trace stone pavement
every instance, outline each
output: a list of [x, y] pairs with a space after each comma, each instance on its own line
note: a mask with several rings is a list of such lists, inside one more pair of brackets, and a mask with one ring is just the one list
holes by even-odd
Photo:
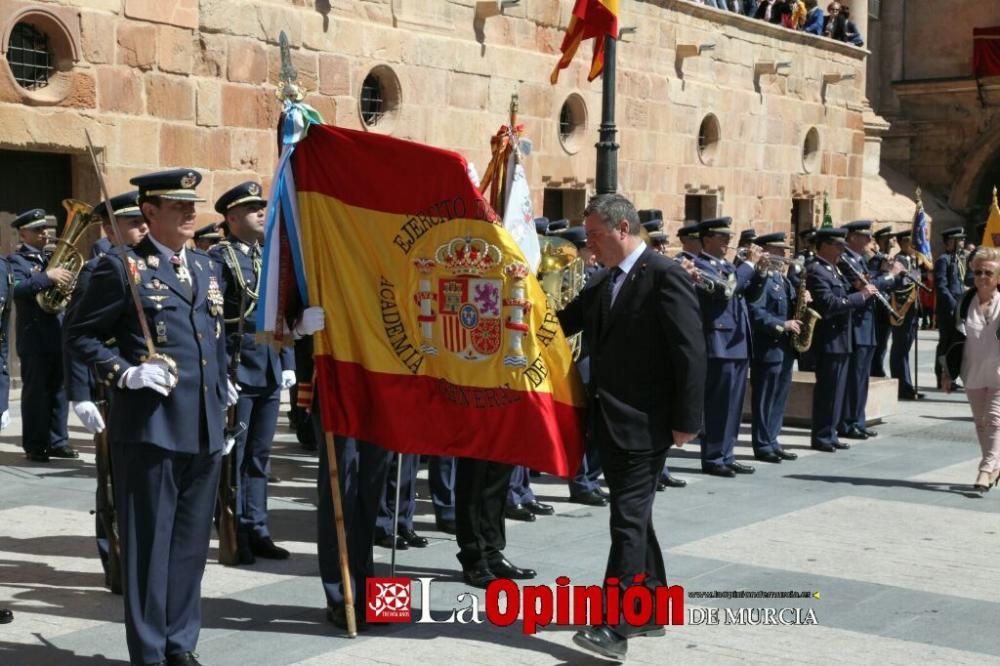
[[[687, 588], [687, 609], [722, 608], [719, 626], [689, 624], [669, 628], [667, 637], [634, 639], [629, 646], [628, 662], [714, 664], [741, 663], [1000, 663], [1000, 557], [1000, 491], [980, 498], [970, 492], [979, 457], [965, 396], [929, 392], [927, 401], [900, 404], [900, 414], [879, 428], [880, 436], [831, 455], [808, 449], [808, 431], [789, 428], [782, 441], [801, 458], [778, 465], [758, 464], [754, 476], [722, 479], [700, 475], [696, 449], [671, 452], [670, 465], [690, 486], [658, 494], [653, 516], [672, 582]], [[271, 525], [277, 541], [294, 551], [291, 560], [230, 569], [214, 563], [215, 542], [204, 582], [204, 626], [198, 652], [207, 665], [364, 664], [595, 664], [604, 662], [574, 647], [571, 628], [552, 627], [526, 636], [518, 623], [506, 628], [483, 624], [400, 624], [377, 628], [351, 641], [325, 622], [315, 554], [315, 457], [299, 449], [291, 433], [283, 429], [275, 450], [274, 471], [281, 479], [271, 487]], [[27, 465], [19, 451], [17, 405], [13, 427], [0, 438], [0, 606], [15, 610], [15, 623], [0, 626], [0, 665], [118, 664], [127, 662], [120, 599], [105, 591], [93, 542], [94, 450], [80, 424], [71, 423], [74, 442], [84, 453], [81, 460]], [[556, 515], [529, 524], [507, 521], [510, 560], [539, 570], [539, 580], [550, 585], [562, 574], [577, 584], [599, 584], [608, 549], [607, 510], [569, 504], [565, 484], [548, 476], [532, 482], [540, 500], [556, 505]], [[432, 539], [429, 548], [399, 553], [399, 576], [434, 577], [431, 604], [437, 620], [470, 603], [455, 600], [466, 588], [457, 577], [454, 539], [435, 531], [426, 483], [420, 487], [417, 529]], [[815, 626], [733, 624], [740, 607], [811, 609]], [[819, 599], [703, 599], [693, 592], [732, 591], [818, 591]], [[921, 335], [922, 386], [931, 385], [930, 355], [936, 333]], [[753, 462], [745, 427], [738, 458]], [[377, 549], [378, 567], [388, 573], [388, 551]]]

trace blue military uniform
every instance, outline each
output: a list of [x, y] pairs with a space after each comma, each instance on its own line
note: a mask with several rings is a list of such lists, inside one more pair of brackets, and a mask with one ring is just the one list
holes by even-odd
[[[794, 355], [784, 323], [792, 319], [795, 309], [796, 291], [780, 269], [769, 268], [755, 273], [747, 289], [747, 297], [752, 333], [752, 357], [750, 368], [752, 426], [752, 443], [756, 459], [768, 462], [796, 459], [796, 454], [784, 451], [778, 440], [783, 420], [785, 406], [790, 392]], [[783, 232], [758, 236], [754, 242], [762, 246], [772, 245], [788, 249]]]
[[[883, 306], [875, 309], [875, 329], [876, 345], [872, 360], [871, 377], [886, 377], [885, 364], [885, 357], [891, 330], [888, 311]], [[878, 251], [868, 261], [869, 274], [881, 277], [885, 275], [883, 264], [890, 259], [884, 252]], [[873, 237], [878, 241], [892, 236], [892, 227], [883, 227], [874, 233]]]
[[[178, 660], [195, 648], [201, 626], [201, 581], [207, 556], [224, 440], [224, 417], [227, 397], [226, 354], [223, 336], [223, 303], [219, 265], [206, 254], [195, 250], [173, 251], [155, 242], [152, 232], [134, 248], [117, 248], [100, 260], [90, 279], [90, 284], [66, 325], [66, 341], [73, 354], [92, 367], [113, 392], [108, 432], [116, 478], [115, 499], [121, 539], [126, 635], [132, 663], [156, 663], [167, 658]], [[177, 366], [176, 384], [167, 397], [149, 388], [126, 389], [126, 382], [148, 358], [147, 347], [129, 291], [128, 281], [134, 282], [157, 352], [170, 356]], [[193, 188], [201, 181], [198, 172], [182, 169], [137, 177], [131, 181], [154, 206], [158, 200], [198, 201]], [[116, 340], [117, 352], [104, 344], [110, 337]]]
[[965, 253], [959, 250], [964, 242], [966, 235], [963, 227], [952, 227], [941, 232], [942, 239], [946, 242], [954, 239], [958, 246], [954, 251], [941, 254], [934, 262], [934, 284], [936, 292], [935, 308], [939, 331], [939, 339], [935, 355], [935, 372], [940, 386], [941, 374], [940, 363], [936, 360], [943, 357], [947, 351], [944, 346], [949, 336], [946, 323], [955, 321], [955, 313], [959, 302], [967, 287], [966, 282], [967, 269]]
[[13, 279], [13, 272], [7, 260], [0, 256], [0, 415], [7, 414], [6, 421], [9, 417], [9, 395], [10, 385], [9, 362], [9, 330], [10, 314], [12, 306]]
[[[22, 427], [22, 446], [30, 459], [40, 462], [47, 462], [50, 455], [73, 458], [79, 456], [68, 444], [67, 420], [68, 408], [64, 386], [62, 344], [62, 314], [48, 314], [37, 304], [36, 295], [55, 285], [46, 273], [48, 262], [41, 249], [22, 244], [8, 259], [14, 278], [13, 297], [16, 304], [16, 350], [21, 361], [22, 394], [21, 405]], [[43, 209], [35, 209], [19, 215], [11, 224], [16, 229], [35, 229], [49, 226]]]
[[[695, 261], [697, 268], [721, 283], [732, 285], [732, 294], [728, 296], [718, 289], [711, 293], [697, 289], [708, 357], [705, 398], [705, 412], [713, 415], [705, 421], [701, 450], [702, 470], [708, 473], [726, 476], [754, 471], [752, 467], [735, 462], [734, 448], [738, 437], [746, 386], [750, 339], [749, 321], [743, 293], [754, 273], [754, 267], [745, 262], [737, 266], [703, 252]], [[699, 234], [703, 239], [706, 233], [729, 233], [731, 217], [704, 220], [699, 226]]]
[[[816, 325], [811, 349], [816, 353], [816, 382], [813, 395], [811, 444], [813, 448], [829, 452], [839, 448], [849, 448], [848, 444], [839, 442], [837, 435], [837, 427], [842, 418], [846, 393], [849, 358], [853, 348], [851, 317], [852, 310], [862, 307], [865, 301], [862, 292], [850, 293], [850, 285], [838, 267], [818, 255], [807, 270], [807, 287], [812, 297], [811, 306], [823, 317]], [[842, 243], [846, 232], [841, 229], [819, 229], [817, 233], [817, 243], [832, 242]]]
[[[796, 253], [795, 260], [802, 265], [802, 270], [794, 273], [789, 273], [788, 278], [796, 292], [800, 289], [799, 280], [806, 278], [809, 264], [815, 259], [815, 252], [807, 246]], [[815, 372], [815, 358], [813, 350], [809, 349], [804, 352], [796, 352], [799, 372]], [[814, 243], [816, 229], [809, 228], [799, 231], [798, 236], [802, 244]]]
[[[892, 344], [890, 350], [890, 375], [898, 381], [898, 398], [905, 400], [919, 399], [924, 396], [917, 392], [914, 385], [910, 367], [910, 353], [917, 336], [918, 314], [920, 306], [917, 292], [921, 269], [931, 269], [932, 265], [927, 257], [915, 249], [908, 253], [899, 252], [894, 259], [907, 263], [907, 278], [899, 281], [893, 289], [891, 303], [896, 311], [904, 314], [901, 324], [892, 326], [891, 334]], [[897, 239], [911, 236], [910, 229], [894, 234]]]
[[90, 259], [94, 259], [99, 258], [110, 252], [113, 246], [110, 240], [105, 237], [101, 237], [92, 246], [90, 255]]
[[[213, 246], [208, 253], [221, 268], [221, 288], [225, 299], [226, 347], [230, 357], [235, 353], [237, 338], [242, 326], [242, 336], [239, 341], [240, 360], [235, 379], [241, 390], [236, 409], [237, 422], [243, 426], [236, 442], [235, 459], [237, 537], [240, 563], [252, 563], [255, 555], [277, 559], [287, 558], [289, 553], [273, 544], [268, 524], [267, 493], [271, 449], [279, 413], [283, 371], [295, 371], [294, 350], [288, 346], [277, 352], [272, 346], [256, 342], [256, 305], [261, 267], [260, 245], [232, 237]], [[245, 182], [224, 193], [215, 204], [216, 211], [223, 214], [236, 207], [246, 205], [263, 207], [266, 203], [259, 182]]]
[[[851, 312], [852, 347], [853, 351], [849, 359], [847, 388], [842, 416], [838, 428], [838, 436], [850, 439], [866, 439], [878, 433], [867, 428], [866, 407], [872, 360], [877, 346], [876, 329], [876, 310], [886, 310], [874, 297]], [[838, 267], [852, 285], [860, 274], [882, 292], [888, 291], [896, 281], [887, 274], [875, 275], [870, 272], [866, 258], [846, 247]], [[870, 235], [871, 221], [859, 220], [846, 224], [843, 228], [849, 233]]]
[[[390, 466], [385, 487], [380, 499], [376, 527], [376, 543], [385, 547], [392, 547], [393, 530], [393, 518], [395, 514], [398, 519], [398, 531], [397, 549], [403, 550], [411, 546], [420, 548], [428, 546], [428, 540], [414, 532], [414, 520], [416, 508], [416, 496], [417, 474], [420, 456], [412, 454], [396, 454]], [[402, 468], [399, 472], [399, 508], [398, 515], [395, 508], [397, 467], [402, 461]]]

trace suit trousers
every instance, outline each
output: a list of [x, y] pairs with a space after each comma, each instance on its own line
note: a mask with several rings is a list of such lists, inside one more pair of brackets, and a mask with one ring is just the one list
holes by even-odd
[[1000, 389], [988, 388], [967, 388], [966, 392], [973, 416], [982, 456], [979, 468], [980, 472], [995, 473], [1000, 469]]
[[884, 362], [891, 330], [892, 328], [889, 324], [884, 314], [877, 312], [876, 317], [875, 324], [876, 346], [872, 357], [871, 376], [876, 377], [886, 377]]
[[68, 419], [68, 406], [64, 384], [63, 361], [61, 352], [52, 354], [28, 354], [21, 356], [21, 376], [23, 385], [21, 399], [22, 435], [22, 446], [26, 453], [38, 453], [52, 449], [66, 447], [68, 443], [67, 423]]
[[777, 453], [782, 450], [778, 438], [782, 427], [785, 408], [790, 393], [792, 370], [795, 359], [791, 353], [787, 353], [781, 362], [773, 363], [753, 362], [750, 374], [752, 422], [752, 443], [755, 453]]
[[400, 474], [400, 478], [398, 523], [399, 529], [413, 529], [416, 504], [416, 486], [419, 456], [415, 454], [404, 454], [394, 453], [392, 457], [384, 491], [381, 496], [376, 524], [376, 536], [380, 537], [393, 535], [393, 518], [395, 510], [397, 467], [402, 456], [402, 470]]
[[579, 469], [576, 474], [569, 482], [570, 497], [575, 497], [599, 490], [601, 486], [599, 481], [602, 471], [598, 448], [592, 437], [587, 437], [584, 452]]
[[126, 638], [132, 664], [157, 663], [168, 656], [195, 650], [201, 626], [201, 582], [207, 558], [220, 470], [221, 452], [190, 454], [175, 453], [149, 444], [116, 442], [110, 445], [115, 468], [115, 497], [121, 552]]
[[876, 348], [871, 346], [855, 346], [854, 350], [850, 357], [848, 370], [847, 387], [842, 417], [837, 431], [842, 434], [854, 428], [863, 429], [867, 427], [866, 406], [869, 388], [869, 381], [872, 358]]
[[483, 569], [503, 558], [502, 550], [506, 547], [504, 507], [512, 473], [512, 465], [468, 458], [457, 458], [455, 491], [456, 501], [456, 538], [459, 548], [458, 558], [464, 570]]
[[428, 465], [428, 482], [436, 519], [451, 521], [455, 520], [455, 476], [456, 458], [449, 456], [431, 456]]
[[240, 396], [236, 407], [238, 422], [247, 426], [237, 440], [236, 450], [237, 488], [237, 518], [239, 531], [252, 542], [270, 537], [267, 510], [267, 492], [270, 464], [270, 455], [280, 408], [280, 387], [276, 385], [267, 387], [241, 386]]
[[849, 359], [849, 354], [836, 354], [817, 352], [816, 381], [813, 393], [812, 414], [811, 443], [827, 446], [832, 446], [838, 442], [837, 427], [841, 420], [844, 408]]
[[744, 359], [737, 360], [709, 358], [707, 362], [707, 371], [705, 387], [705, 420], [701, 451], [702, 465], [728, 465], [735, 461], [734, 448], [738, 437], [746, 386], [748, 361]]
[[[364, 617], [366, 605], [366, 578], [374, 575], [373, 545], [378, 509], [388, 474], [392, 453], [373, 444], [358, 439], [334, 436], [351, 579], [349, 583], [354, 594], [354, 606], [359, 617]], [[340, 567], [325, 437], [318, 412], [314, 408], [312, 417], [319, 455], [317, 521], [317, 544], [320, 572], [328, 608], [342, 608], [345, 602], [343, 582]]]
[[530, 484], [530, 473], [527, 467], [518, 465], [513, 467], [510, 480], [506, 502], [507, 506], [512, 507], [518, 504], [523, 504], [535, 501], [535, 496]]
[[[664, 560], [652, 521], [652, 510], [656, 492], [656, 486], [667, 456], [667, 448], [651, 450], [628, 450], [620, 448], [603, 438], [600, 451], [604, 465], [604, 472], [610, 495], [610, 529], [611, 545], [604, 578], [618, 578], [624, 588], [633, 584], [635, 575], [644, 573], [647, 577], [644, 584], [651, 589], [667, 583]], [[608, 624], [613, 625], [620, 623], [609, 617]]]

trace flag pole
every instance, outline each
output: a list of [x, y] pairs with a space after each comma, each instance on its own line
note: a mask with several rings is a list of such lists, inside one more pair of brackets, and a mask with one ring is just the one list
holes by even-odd
[[596, 194], [609, 194], [617, 192], [618, 186], [617, 160], [619, 146], [616, 142], [617, 129], [615, 121], [616, 69], [616, 57], [617, 35], [603, 35], [605, 42], [602, 81], [602, 117], [599, 133], [599, 141], [596, 145]]

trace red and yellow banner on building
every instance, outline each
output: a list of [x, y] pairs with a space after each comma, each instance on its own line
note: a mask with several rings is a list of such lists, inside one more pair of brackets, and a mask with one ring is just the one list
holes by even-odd
[[576, 0], [570, 22], [561, 47], [562, 55], [549, 79], [553, 85], [557, 84], [560, 70], [567, 68], [572, 61], [581, 42], [591, 38], [595, 38], [593, 57], [587, 81], [592, 81], [602, 74], [604, 65], [605, 35], [617, 39], [618, 33], [619, 0]]
[[296, 148], [291, 160], [298, 213], [297, 224], [309, 304], [325, 308], [327, 326], [313, 339], [320, 404], [325, 429], [402, 452], [465, 456], [523, 465], [564, 476], [575, 473], [582, 455], [584, 395], [566, 341], [535, 277], [530, 274], [519, 248], [467, 176], [465, 160], [456, 153], [379, 135], [315, 124]]

